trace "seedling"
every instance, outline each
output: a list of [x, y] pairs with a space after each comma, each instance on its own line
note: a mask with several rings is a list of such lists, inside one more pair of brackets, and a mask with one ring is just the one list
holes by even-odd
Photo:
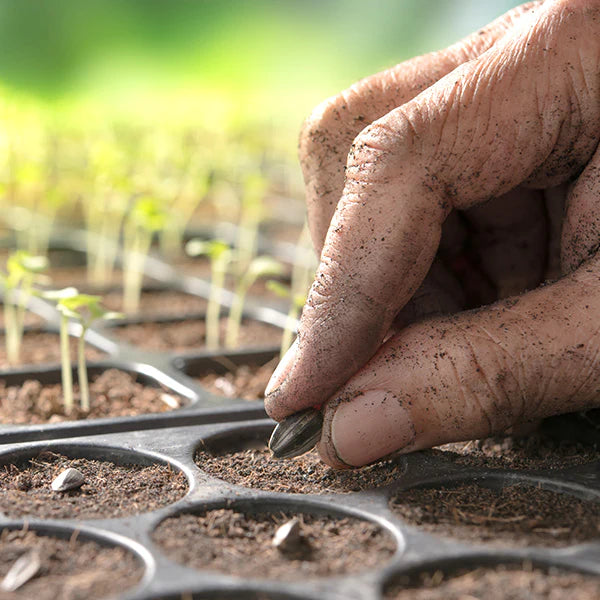
[[237, 347], [245, 300], [248, 291], [255, 281], [261, 278], [279, 276], [283, 274], [283, 269], [282, 264], [270, 257], [266, 256], [258, 256], [251, 261], [247, 269], [238, 280], [229, 314], [226, 331], [225, 344], [226, 348], [232, 348]]
[[80, 392], [80, 404], [83, 411], [88, 412], [90, 408], [89, 393], [89, 387], [85, 354], [85, 334], [93, 322], [99, 319], [111, 319], [122, 318], [122, 314], [105, 310], [100, 304], [101, 296], [81, 294], [73, 286], [61, 290], [46, 292], [43, 297], [57, 301], [57, 308], [61, 315], [60, 330], [61, 358], [61, 368], [64, 406], [67, 414], [72, 410], [74, 404], [68, 328], [69, 318], [78, 321], [81, 327], [78, 339], [77, 350], [78, 379]]
[[43, 256], [34, 256], [23, 250], [18, 250], [9, 255], [6, 266], [7, 270], [7, 275], [0, 274], [0, 280], [4, 288], [4, 315], [6, 335], [6, 348], [8, 361], [12, 364], [18, 363], [24, 326], [24, 319], [27, 303], [33, 292], [35, 282], [42, 279], [41, 274], [48, 266], [48, 259]]
[[124, 288], [123, 307], [126, 313], [134, 313], [138, 311], [142, 285], [144, 266], [152, 241], [153, 235], [162, 231], [168, 222], [168, 215], [161, 203], [151, 196], [141, 196], [135, 203], [126, 219], [124, 231]]
[[266, 285], [268, 289], [272, 291], [280, 297], [290, 299], [290, 305], [286, 320], [286, 324], [282, 336], [280, 351], [280, 358], [282, 358], [291, 345], [296, 330], [297, 322], [301, 311], [306, 301], [306, 294], [293, 294], [291, 287], [274, 280], [269, 280]]
[[211, 266], [211, 284], [206, 316], [206, 347], [213, 350], [219, 347], [221, 293], [225, 284], [225, 279], [232, 257], [232, 250], [228, 244], [220, 240], [207, 241], [198, 239], [188, 241], [185, 248], [188, 255], [193, 257], [203, 255], [209, 256]]

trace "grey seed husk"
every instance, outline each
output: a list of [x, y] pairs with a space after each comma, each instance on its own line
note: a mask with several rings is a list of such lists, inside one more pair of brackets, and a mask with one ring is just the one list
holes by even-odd
[[276, 426], [271, 436], [269, 443], [269, 447], [272, 453], [275, 458], [292, 458], [310, 451], [320, 439], [323, 421], [322, 414], [318, 411], [311, 408], [299, 412], [289, 416]]
[[4, 591], [11, 592], [15, 591], [26, 583], [37, 574], [41, 566], [41, 560], [37, 550], [32, 550], [17, 559], [4, 577], [0, 585], [0, 589]]
[[68, 468], [61, 472], [52, 482], [51, 486], [53, 491], [66, 491], [80, 487], [85, 481], [84, 475], [77, 468]]
[[272, 545], [282, 552], [288, 552], [297, 550], [301, 542], [301, 531], [299, 519], [295, 518], [280, 526], [275, 533], [272, 541]]

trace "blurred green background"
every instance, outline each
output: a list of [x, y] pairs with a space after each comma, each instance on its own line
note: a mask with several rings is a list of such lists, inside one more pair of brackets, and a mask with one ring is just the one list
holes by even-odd
[[56, 110], [67, 110], [76, 105], [101, 105], [103, 109], [153, 115], [154, 119], [174, 113], [212, 122], [233, 118], [252, 121], [284, 123], [295, 131], [314, 104], [365, 76], [414, 55], [449, 45], [518, 3], [508, 0], [318, 0], [0, 0], [0, 86], [22, 102], [34, 101]]

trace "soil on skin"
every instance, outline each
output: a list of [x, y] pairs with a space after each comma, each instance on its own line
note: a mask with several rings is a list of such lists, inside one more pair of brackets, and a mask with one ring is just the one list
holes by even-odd
[[[207, 303], [205, 299], [179, 291], [166, 289], [164, 290], [148, 290], [142, 291], [139, 308], [136, 314], [146, 317], [174, 316], [176, 317], [198, 313], [202, 313], [206, 309]], [[102, 305], [109, 309], [116, 311], [123, 311], [123, 295], [121, 290], [115, 290], [106, 294], [103, 298]]]
[[242, 365], [238, 366], [232, 365], [235, 369], [222, 375], [211, 373], [194, 377], [199, 383], [215, 395], [231, 398], [241, 398], [247, 400], [263, 400], [267, 384], [279, 361], [279, 357], [275, 357], [263, 365]]
[[[24, 333], [21, 347], [19, 365], [25, 365], [51, 363], [59, 364], [61, 359], [60, 342], [60, 337], [58, 333], [54, 333], [32, 330]], [[0, 369], [6, 369], [16, 365], [9, 363], [7, 358], [5, 336], [1, 334], [0, 339]], [[86, 344], [86, 357], [88, 361], [98, 360], [106, 356], [106, 353]], [[71, 359], [75, 360], [77, 349], [77, 338], [71, 337], [70, 341]]]
[[[148, 350], [159, 351], [182, 352], [197, 350], [205, 346], [206, 323], [201, 319], [190, 319], [180, 321], [155, 323], [154, 322], [116, 326], [110, 331], [118, 338], [131, 344]], [[280, 329], [257, 321], [245, 320], [241, 326], [238, 347], [259, 346], [275, 346], [280, 343], [282, 333]], [[221, 322], [221, 331], [224, 336], [227, 319], [223, 318]]]
[[375, 488], [389, 484], [400, 478], [404, 471], [404, 463], [402, 459], [391, 459], [358, 469], [346, 470], [335, 470], [323, 463], [315, 450], [293, 459], [279, 460], [273, 458], [270, 451], [263, 442], [255, 441], [253, 447], [227, 453], [213, 452], [201, 448], [196, 452], [195, 461], [199, 468], [213, 476], [231, 483], [245, 487], [277, 492], [309, 494], [338, 493], [346, 493]]
[[[174, 471], [170, 466], [157, 464], [149, 466], [135, 465], [120, 465], [113, 462], [79, 458], [68, 458], [60, 454], [45, 451], [21, 466], [6, 464], [0, 468], [0, 512], [8, 517], [17, 518], [28, 516], [59, 519], [66, 518], [79, 519], [118, 518], [154, 510], [179, 500], [187, 492], [187, 481], [183, 473]], [[56, 492], [51, 489], [51, 483], [60, 473], [70, 467], [78, 469], [86, 479], [80, 488], [63, 492]]]
[[552, 470], [561, 469], [589, 462], [600, 460], [600, 452], [596, 446], [588, 444], [566, 441], [558, 441], [540, 433], [535, 433], [529, 436], [520, 438], [506, 437], [490, 438], [476, 441], [447, 444], [428, 453], [451, 460], [457, 464], [473, 467], [517, 469], [522, 470], [548, 469]]
[[[217, 509], [202, 515], [184, 514], [164, 520], [154, 532], [153, 537], [170, 559], [193, 568], [214, 570], [238, 577], [279, 579], [289, 581], [354, 573], [382, 567], [395, 551], [395, 544], [391, 536], [375, 524], [356, 519], [290, 514], [246, 514], [229, 509]], [[278, 527], [292, 518], [300, 519], [302, 541], [286, 553], [272, 546], [273, 537]]]
[[134, 375], [115, 369], [110, 369], [91, 379], [90, 386], [90, 412], [84, 412], [79, 405], [79, 386], [74, 384], [74, 408], [67, 414], [64, 410], [62, 384], [43, 385], [37, 380], [26, 380], [21, 386], [8, 386], [0, 378], [0, 423], [25, 424], [53, 423], [67, 421], [105, 417], [117, 417], [169, 411], [185, 404], [185, 400], [169, 391], [157, 387], [145, 386], [135, 380]]
[[500, 546], [531, 546], [562, 547], [599, 538], [600, 503], [582, 500], [569, 495], [524, 485], [512, 485], [499, 490], [493, 490], [474, 484], [466, 484], [453, 488], [434, 488], [412, 489], [398, 493], [390, 502], [390, 507], [403, 521], [424, 531], [444, 537], [456, 538], [475, 543], [485, 543]]
[[593, 576], [552, 568], [544, 570], [526, 565], [483, 567], [471, 570], [463, 569], [448, 575], [440, 571], [419, 574], [415, 576], [397, 579], [385, 592], [385, 600], [475, 600], [565, 600], [595, 600], [600, 597], [600, 578]]
[[4, 529], [0, 535], [0, 578], [3, 578], [18, 559], [32, 551], [37, 551], [41, 565], [37, 574], [15, 592], [0, 591], [0, 600], [8, 600], [16, 598], [43, 600], [81, 600], [93, 598], [103, 598], [121, 593], [137, 584], [141, 579], [144, 572], [143, 565], [133, 554], [120, 547], [104, 547], [92, 541], [77, 540], [76, 532], [69, 540], [40, 535], [33, 531]]

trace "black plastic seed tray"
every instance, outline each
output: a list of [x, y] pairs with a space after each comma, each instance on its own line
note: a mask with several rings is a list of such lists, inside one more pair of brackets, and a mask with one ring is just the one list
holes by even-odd
[[[384, 487], [357, 492], [302, 495], [249, 489], [223, 482], [202, 471], [194, 462], [195, 451], [217, 439], [220, 447], [238, 448], [240, 439], [264, 439], [274, 424], [266, 420], [220, 423], [124, 433], [107, 433], [85, 438], [71, 438], [60, 441], [5, 445], [0, 452], [0, 464], [17, 463], [36, 456], [42, 449], [58, 452], [72, 458], [104, 458], [119, 462], [148, 464], [154, 462], [167, 463], [184, 473], [190, 483], [187, 495], [172, 505], [149, 513], [125, 518], [98, 520], [42, 520], [28, 517], [27, 526], [40, 532], [60, 534], [66, 537], [79, 530], [79, 539], [91, 538], [104, 543], [122, 545], [138, 556], [145, 566], [145, 576], [136, 588], [122, 592], [121, 600], [156, 600], [160, 598], [231, 598], [378, 599], [387, 582], [400, 574], [432, 569], [518, 563], [528, 561], [540, 567], [554, 566], [600, 575], [600, 541], [557, 549], [537, 547], [500, 549], [442, 538], [408, 526], [389, 509], [389, 499], [400, 491], [419, 486], [451, 486], [463, 482], [475, 482], [484, 487], [497, 488], [518, 483], [600, 502], [600, 463], [591, 463], [567, 470], [520, 472], [459, 466], [425, 452], [398, 458], [399, 475], [393, 483]], [[152, 540], [152, 532], [163, 519], [183, 513], [203, 511], [222, 507], [239, 508], [245, 512], [285, 511], [294, 513], [356, 517], [378, 524], [392, 535], [396, 545], [395, 553], [387, 563], [359, 574], [320, 578], [291, 583], [264, 579], [243, 579], [208, 570], [198, 570], [177, 564], [167, 558]], [[0, 528], [25, 526], [25, 521], [0, 519]]]

